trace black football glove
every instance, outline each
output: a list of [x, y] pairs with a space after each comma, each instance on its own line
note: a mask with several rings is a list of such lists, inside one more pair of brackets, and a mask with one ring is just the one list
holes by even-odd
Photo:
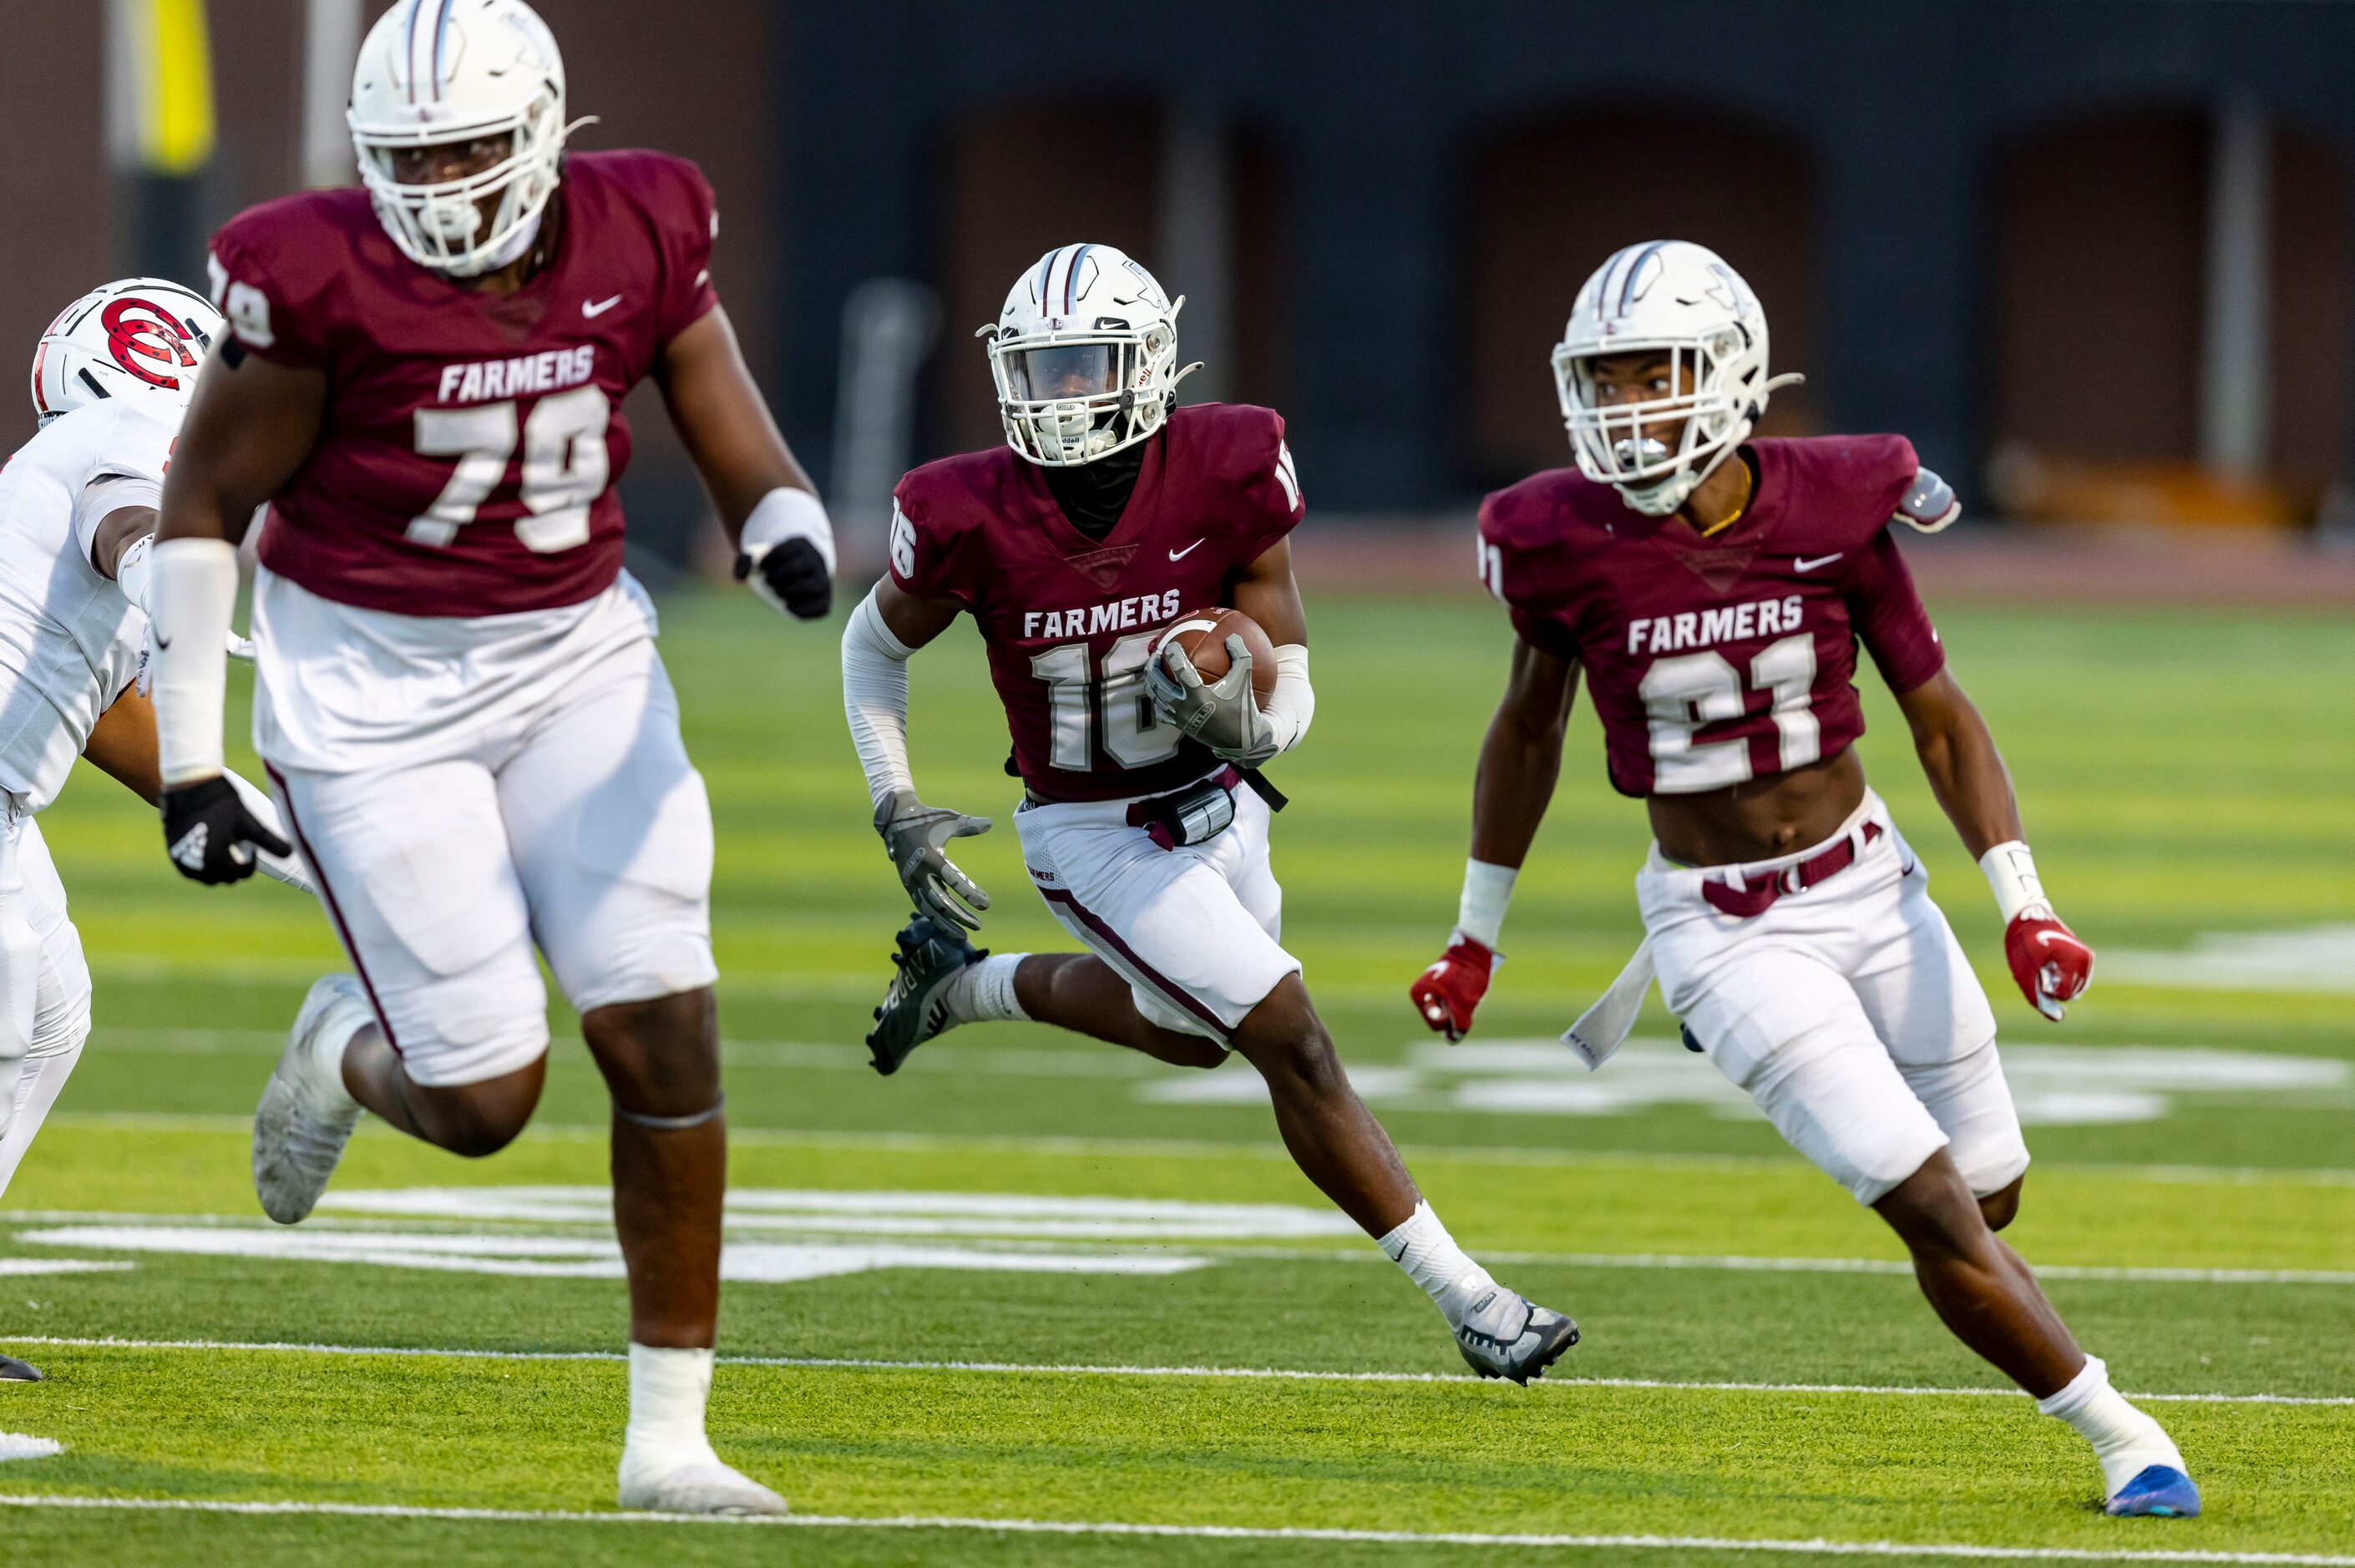
[[737, 581], [745, 582], [764, 600], [800, 620], [820, 620], [830, 612], [833, 592], [832, 577], [815, 545], [808, 538], [794, 537], [773, 546], [761, 546], [738, 555], [732, 574]]
[[257, 867], [256, 846], [275, 855], [291, 855], [293, 846], [252, 817], [226, 777], [217, 776], [163, 791], [160, 805], [167, 853], [183, 876], [209, 885], [231, 884], [250, 876]]

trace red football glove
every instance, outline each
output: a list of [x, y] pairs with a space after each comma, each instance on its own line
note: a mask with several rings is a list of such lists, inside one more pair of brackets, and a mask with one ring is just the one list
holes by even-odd
[[2011, 920], [2005, 933], [2005, 954], [2013, 977], [2026, 998], [2048, 1019], [2057, 1022], [2063, 1018], [2065, 1004], [2083, 993], [2089, 986], [2094, 956], [2092, 949], [2050, 912], [2032, 906]]
[[1424, 970], [1410, 987], [1410, 995], [1419, 1015], [1433, 1030], [1444, 1033], [1450, 1043], [1460, 1042], [1471, 1027], [1474, 1012], [1488, 986], [1491, 975], [1502, 957], [1478, 941], [1458, 932], [1441, 959]]

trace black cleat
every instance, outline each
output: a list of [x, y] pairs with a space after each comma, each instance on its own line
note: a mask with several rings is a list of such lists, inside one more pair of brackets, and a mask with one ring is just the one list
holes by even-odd
[[38, 1369], [25, 1361], [5, 1355], [0, 1355], [0, 1382], [16, 1382], [30, 1383], [43, 1381], [45, 1376]]
[[878, 1026], [866, 1036], [875, 1070], [885, 1076], [894, 1073], [918, 1046], [953, 1026], [945, 1007], [944, 992], [958, 972], [989, 956], [986, 949], [975, 949], [960, 930], [916, 914], [899, 934], [891, 960], [897, 970], [881, 1006], [873, 1011]]

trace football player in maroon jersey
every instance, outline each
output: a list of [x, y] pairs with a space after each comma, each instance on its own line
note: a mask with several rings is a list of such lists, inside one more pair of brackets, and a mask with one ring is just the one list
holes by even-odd
[[232, 336], [204, 369], [165, 491], [153, 588], [165, 842], [177, 865], [207, 883], [248, 875], [254, 844], [281, 848], [222, 779], [222, 629], [238, 585], [234, 547], [257, 503], [270, 503], [254, 595], [255, 741], [356, 971], [314, 987], [256, 1114], [253, 1171], [265, 1211], [283, 1224], [302, 1220], [323, 1192], [363, 1106], [410, 1135], [465, 1155], [487, 1155], [518, 1134], [540, 1096], [549, 1036], [535, 943], [573, 1006], [612, 1095], [615, 1217], [631, 1289], [630, 1413], [618, 1479], [623, 1506], [687, 1512], [782, 1512], [781, 1498], [718, 1460], [704, 1435], [718, 1295], [725, 1154], [708, 916], [713, 842], [706, 792], [680, 742], [677, 700], [654, 646], [654, 607], [622, 567], [623, 519], [613, 487], [631, 450], [622, 397], [652, 376], [759, 592], [803, 619], [827, 611], [833, 547], [825, 514], [748, 376], [707, 270], [716, 225], [710, 191], [692, 164], [648, 151], [565, 154], [564, 72], [553, 37], [522, 0], [399, 0], [363, 44], [348, 115], [366, 189], [308, 192], [240, 215], [213, 241], [211, 278]]
[[1888, 524], [1943, 528], [1959, 511], [1952, 493], [1898, 437], [1747, 440], [1771, 393], [1764, 314], [1742, 278], [1704, 248], [1664, 240], [1618, 251], [1580, 290], [1553, 366], [1578, 467], [1542, 473], [1487, 499], [1480, 514], [1482, 578], [1509, 608], [1517, 636], [1506, 694], [1479, 756], [1472, 851], [1456, 927], [1446, 951], [1411, 988], [1420, 1015], [1460, 1040], [1491, 977], [1506, 902], [1557, 782], [1566, 716], [1582, 670], [1604, 726], [1614, 787], [1646, 800], [1657, 842], [1636, 885], [1648, 938], [1611, 992], [1564, 1037], [1594, 1067], [1623, 1040], [1654, 974], [1688, 1041], [1753, 1099], [1790, 1142], [1886, 1220], [1911, 1248], [1922, 1289], [1957, 1336], [2093, 1442], [2111, 1514], [2196, 1514], [2199, 1495], [2164, 1430], [2111, 1389], [2103, 1361], [2081, 1351], [2022, 1262], [1996, 1234], [2016, 1213], [2029, 1156], [1999, 1063], [1990, 1006], [1851, 746], [1864, 727], [1852, 677], [1859, 641], [1898, 698], [1934, 792], [1995, 888], [2011, 969], [2029, 1001], [2054, 1021], [2088, 983], [2093, 953], [2058, 920], [2034, 873], [2008, 774], [1984, 723], [1953, 676]]
[[[1475, 1370], [1526, 1383], [1576, 1342], [1575, 1323], [1501, 1287], [1459, 1248], [1420, 1195], [1384, 1132], [1351, 1088], [1279, 931], [1281, 894], [1268, 862], [1270, 797], [1255, 768], [1299, 741], [1312, 716], [1305, 620], [1287, 542], [1304, 503], [1278, 415], [1238, 404], [1176, 408], [1178, 309], [1144, 268], [1110, 246], [1071, 245], [1050, 251], [1017, 281], [987, 336], [1007, 444], [921, 467], [897, 489], [889, 575], [854, 613], [842, 643], [846, 708], [888, 851], [919, 913], [899, 938], [898, 969], [868, 1043], [887, 1075], [922, 1043], [960, 1022], [1037, 1018], [1177, 1064], [1209, 1067], [1239, 1052], [1265, 1077], [1285, 1143], [1305, 1174], [1430, 1294]], [[943, 853], [947, 842], [991, 824], [918, 800], [908, 761], [907, 661], [964, 612], [981, 630], [1026, 792], [1014, 818], [1030, 880], [1085, 953], [986, 955], [964, 939], [990, 901]], [[1182, 612], [1214, 604], [1242, 609], [1273, 638], [1279, 675], [1264, 708], [1252, 696], [1251, 657], [1239, 636], [1227, 640], [1232, 668], [1211, 684], [1174, 648], [1147, 689], [1153, 646]]]

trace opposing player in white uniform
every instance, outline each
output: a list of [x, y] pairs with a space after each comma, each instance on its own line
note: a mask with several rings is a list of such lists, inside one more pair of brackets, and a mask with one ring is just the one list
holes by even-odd
[[716, 1330], [726, 1151], [708, 911], [713, 842], [707, 793], [682, 745], [677, 699], [654, 645], [654, 607], [622, 567], [623, 520], [613, 485], [631, 451], [623, 397], [653, 378], [758, 591], [803, 619], [829, 607], [832, 539], [824, 511], [768, 415], [709, 281], [714, 198], [691, 163], [644, 150], [567, 154], [564, 73], [554, 37], [522, 0], [399, 0], [369, 32], [356, 67], [349, 120], [366, 189], [308, 192], [240, 215], [214, 237], [210, 272], [233, 334], [203, 374], [165, 491], [155, 575], [165, 843], [197, 880], [234, 879], [233, 852], [262, 832], [222, 786], [220, 631], [235, 588], [234, 545], [256, 503], [270, 502], [255, 588], [256, 744], [357, 972], [314, 986], [256, 1114], [253, 1171], [265, 1211], [283, 1224], [303, 1220], [324, 1190], [362, 1108], [445, 1150], [483, 1156], [511, 1141], [537, 1107], [549, 1044], [540, 954], [572, 1005], [611, 1094], [614, 1213], [631, 1291], [630, 1411], [617, 1478], [623, 1506], [689, 1513], [782, 1513], [785, 1502], [715, 1456], [703, 1424]]
[[[144, 602], [159, 491], [198, 364], [223, 325], [203, 297], [163, 280], [135, 279], [111, 283], [74, 302], [50, 324], [35, 351], [31, 392], [41, 431], [0, 469], [0, 807], [6, 818], [0, 831], [0, 1193], [4, 1193], [79, 1057], [91, 1028], [91, 981], [58, 874], [35, 818], [62, 789], [76, 757], [84, 757], [152, 803], [159, 797], [153, 712], [134, 687], [148, 629]], [[254, 787], [229, 774], [231, 786], [264, 825], [276, 829], [276, 812]], [[265, 854], [261, 869], [308, 890], [298, 862]], [[26, 1363], [0, 1356], [0, 1380], [38, 1377]]]

